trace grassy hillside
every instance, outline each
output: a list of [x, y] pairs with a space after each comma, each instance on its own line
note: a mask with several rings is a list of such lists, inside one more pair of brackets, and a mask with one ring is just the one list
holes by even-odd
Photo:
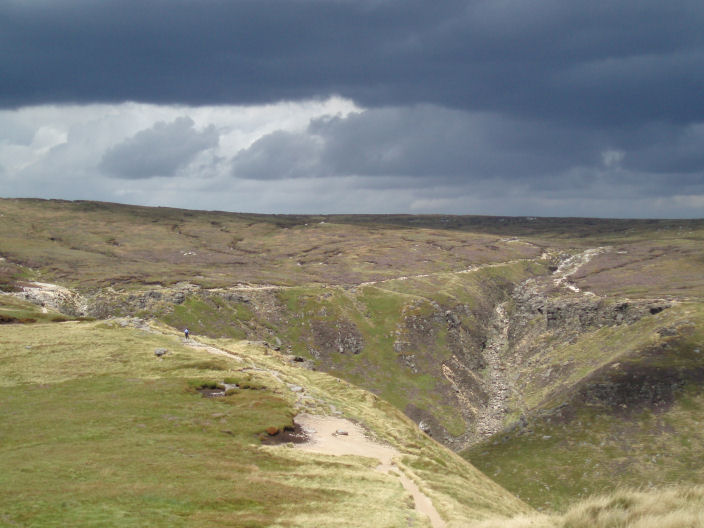
[[651, 317], [644, 318], [633, 325], [601, 328], [583, 335], [574, 343], [557, 349], [550, 354], [551, 362], [524, 372], [516, 381], [523, 389], [525, 402], [531, 410], [523, 423], [465, 451], [466, 459], [535, 507], [563, 510], [577, 498], [608, 491], [623, 485], [647, 488], [675, 483], [704, 484], [704, 433], [700, 425], [704, 412], [704, 306], [700, 303], [683, 303]]
[[[4, 326], [0, 354], [0, 399], [2, 403], [2, 442], [0, 446], [0, 506], [3, 525], [44, 526], [210, 526], [217, 523], [233, 526], [400, 526], [410, 522], [422, 526], [396, 478], [373, 471], [374, 461], [358, 457], [337, 458], [259, 444], [266, 428], [290, 426], [293, 415], [301, 409], [288, 385], [294, 383], [306, 387], [305, 410], [329, 413], [332, 407], [358, 421], [403, 453], [402, 466], [414, 474], [451, 526], [471, 519], [530, 510], [466, 463], [420, 433], [407, 419], [381, 400], [326, 375], [290, 366], [284, 358], [246, 343], [219, 343], [238, 357], [214, 356], [203, 349], [187, 347], [174, 335], [133, 328], [117, 321], [49, 323]], [[250, 381], [225, 398], [203, 398], [194, 388], [206, 381], [217, 382], [246, 375]], [[168, 353], [160, 360], [154, 354], [154, 348], [168, 348]]]
[[[419, 422], [437, 440], [459, 451], [494, 480], [536, 508], [564, 512], [592, 493], [607, 492], [608, 502], [583, 508], [609, 513], [621, 504], [613, 491], [624, 485], [656, 489], [673, 484], [701, 484], [704, 346], [704, 220], [664, 221], [389, 215], [257, 215], [128, 206], [107, 203], [0, 199], [0, 291], [12, 294], [0, 296], [2, 402], [7, 468], [0, 480], [11, 495], [5, 521], [31, 525], [76, 524], [138, 525], [145, 510], [150, 525], [223, 523], [247, 526], [325, 526], [329, 516], [336, 526], [379, 518], [390, 527], [417, 520], [396, 480], [369, 471], [368, 461], [326, 461], [285, 448], [258, 446], [266, 427], [290, 425], [295, 412], [340, 410], [404, 452], [403, 467], [416, 478], [451, 525], [462, 526], [470, 520], [525, 512], [525, 523], [573, 527], [571, 514], [541, 517], [419, 431]], [[253, 387], [221, 401], [199, 399], [194, 386], [244, 375]], [[174, 333], [186, 327], [201, 339], [236, 352], [244, 361], [213, 356], [202, 349], [185, 348]], [[368, 492], [394, 505], [387, 513], [369, 506]], [[51, 496], [64, 480], [74, 487], [59, 498]], [[306, 387], [306, 399], [289, 391], [290, 384]], [[241, 344], [243, 339], [270, 343], [269, 349]], [[160, 362], [152, 351], [161, 347], [171, 352]], [[48, 475], [35, 490], [28, 490], [38, 475]], [[124, 454], [124, 469], [110, 450]], [[190, 478], [177, 478], [182, 465]], [[645, 504], [632, 497], [623, 504]]]

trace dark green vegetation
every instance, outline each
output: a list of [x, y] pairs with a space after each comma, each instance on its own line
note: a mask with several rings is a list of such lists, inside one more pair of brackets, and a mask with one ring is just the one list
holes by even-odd
[[[501, 484], [535, 507], [563, 510], [580, 497], [624, 485], [651, 486], [704, 482], [703, 392], [704, 337], [704, 221], [659, 221], [421, 216], [271, 216], [149, 208], [87, 202], [0, 200], [0, 290], [15, 291], [34, 281], [60, 284], [72, 290], [42, 308], [16, 297], [0, 296], [0, 315], [8, 323], [53, 321], [57, 318], [136, 316], [191, 330], [196, 337], [262, 340], [305, 365], [334, 374], [382, 397]], [[201, 380], [210, 367], [228, 370], [219, 358], [192, 359], [190, 379]], [[428, 477], [440, 468], [418, 460], [414, 467]]]

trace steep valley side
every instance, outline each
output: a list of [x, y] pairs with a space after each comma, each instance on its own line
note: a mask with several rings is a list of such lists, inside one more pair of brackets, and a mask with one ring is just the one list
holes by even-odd
[[70, 315], [102, 318], [120, 316], [155, 317], [177, 328], [188, 327], [193, 334], [263, 341], [313, 368], [329, 372], [379, 394], [402, 410], [439, 442], [459, 451], [526, 420], [545, 405], [545, 396], [585, 365], [570, 358], [554, 363], [564, 347], [597, 328], [624, 327], [669, 308], [671, 301], [608, 299], [569, 286], [568, 277], [603, 248], [571, 255], [565, 254], [484, 267], [466, 272], [448, 272], [354, 286], [237, 286], [230, 288], [206, 289], [187, 283], [145, 290], [105, 288], [82, 295], [51, 285], [27, 284], [20, 296]]
[[107, 204], [0, 201], [6, 220], [0, 259], [0, 323], [25, 324], [92, 318], [143, 328], [155, 321], [180, 330], [188, 326], [194, 336], [258, 342], [299, 368], [323, 371], [372, 392], [401, 411], [432, 438], [464, 456], [507, 489], [538, 508], [563, 509], [579, 497], [623, 484], [652, 486], [704, 481], [702, 370], [704, 363], [704, 222], [553, 219], [285, 217], [134, 208]]

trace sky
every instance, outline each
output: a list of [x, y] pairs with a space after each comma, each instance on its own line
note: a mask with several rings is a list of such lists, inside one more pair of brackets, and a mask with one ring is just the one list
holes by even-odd
[[703, 218], [704, 209], [704, 3], [700, 0], [445, 0], [441, 2], [401, 0], [0, 0], [0, 196], [98, 200], [145, 205], [262, 213], [418, 213], [653, 218]]

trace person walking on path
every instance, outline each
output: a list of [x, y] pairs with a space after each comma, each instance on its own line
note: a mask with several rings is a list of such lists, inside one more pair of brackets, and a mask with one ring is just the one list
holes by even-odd
[[185, 339], [188, 340], [189, 338], [189, 331], [187, 327], [184, 331]]

